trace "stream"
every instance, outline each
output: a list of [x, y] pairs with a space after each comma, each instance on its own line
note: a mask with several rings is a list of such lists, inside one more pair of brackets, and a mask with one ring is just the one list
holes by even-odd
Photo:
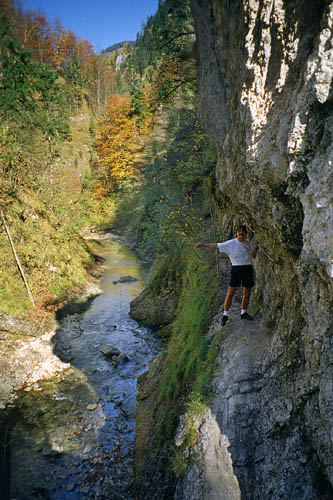
[[[101, 242], [100, 255], [105, 258], [105, 271], [99, 283], [102, 293], [94, 299], [86, 313], [65, 317], [52, 339], [55, 354], [63, 361], [69, 363], [69, 368], [59, 376], [40, 384], [42, 390], [22, 394], [16, 403], [14, 424], [11, 430], [11, 498], [17, 500], [47, 499], [54, 500], [98, 499], [112, 500], [132, 500], [131, 487], [133, 476], [133, 451], [135, 436], [135, 421], [134, 414], [136, 402], [137, 377], [147, 369], [149, 360], [160, 351], [159, 341], [149, 329], [142, 327], [128, 316], [130, 303], [144, 288], [144, 274], [134, 254], [114, 239]], [[123, 276], [134, 278], [138, 281], [116, 282]]]

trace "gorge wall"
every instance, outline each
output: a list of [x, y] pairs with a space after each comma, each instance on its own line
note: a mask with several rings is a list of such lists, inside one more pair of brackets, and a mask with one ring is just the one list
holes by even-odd
[[213, 382], [214, 396], [200, 426], [200, 439], [191, 451], [193, 460], [184, 477], [178, 481], [175, 499], [317, 500], [333, 498], [333, 326], [332, 315], [333, 269], [333, 193], [332, 90], [333, 60], [332, 33], [333, 3], [323, 0], [289, 1], [255, 0], [190, 0], [196, 31], [199, 80], [199, 116], [218, 149], [216, 176], [225, 202], [219, 220], [220, 231], [228, 240], [232, 226], [239, 222], [246, 223], [262, 247], [255, 265], [257, 285], [252, 304], [257, 310], [255, 325], [245, 326], [236, 320], [226, 327], [222, 339], [216, 375]]

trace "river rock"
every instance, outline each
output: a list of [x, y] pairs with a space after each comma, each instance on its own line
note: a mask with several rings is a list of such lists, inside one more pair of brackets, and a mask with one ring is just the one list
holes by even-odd
[[130, 276], [124, 276], [122, 277], [117, 281], [121, 283], [130, 282], [134, 282], [138, 281], [137, 278]]
[[122, 353], [121, 352], [117, 347], [110, 345], [105, 345], [101, 347], [100, 350], [104, 355], [104, 356], [112, 358], [114, 356], [118, 356]]
[[113, 282], [114, 284], [121, 283], [135, 282], [138, 281], [137, 278], [130, 276], [123, 276], [118, 279], [120, 280], [114, 281]]
[[88, 405], [87, 406], [87, 410], [92, 411], [98, 408], [96, 407], [98, 406], [97, 403], [92, 403]]
[[130, 360], [127, 354], [123, 352], [121, 352], [117, 359], [120, 364], [130, 361]]
[[118, 366], [118, 364], [117, 357], [113, 356], [111, 359], [112, 366], [113, 365], [116, 369]]
[[52, 447], [50, 444], [47, 444], [43, 446], [42, 450], [42, 454], [45, 456], [57, 456], [63, 453], [63, 449], [61, 446], [57, 446], [57, 449], [53, 448]]
[[22, 334], [37, 337], [41, 336], [44, 332], [44, 329], [32, 323], [27, 321], [20, 318], [17, 318], [8, 314], [0, 313], [0, 330], [13, 334]]

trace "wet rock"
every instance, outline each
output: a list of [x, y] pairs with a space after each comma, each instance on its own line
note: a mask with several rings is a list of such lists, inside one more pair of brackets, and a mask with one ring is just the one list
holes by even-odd
[[124, 408], [120, 407], [120, 412], [125, 419], [127, 420], [129, 417], [127, 413]]
[[63, 453], [63, 449], [61, 446], [53, 447], [49, 444], [47, 444], [43, 446], [42, 451], [43, 456], [58, 456]]
[[130, 276], [123, 276], [118, 279], [120, 280], [117, 280], [113, 281], [113, 284], [124, 283], [134, 282], [138, 281], [138, 279], [134, 277]]
[[113, 356], [111, 359], [112, 365], [117, 368], [118, 364], [117, 358]]
[[14, 317], [8, 314], [0, 313], [0, 330], [15, 334], [19, 333], [35, 337], [39, 337], [44, 333], [44, 329], [41, 328], [32, 323], [22, 319]]
[[98, 403], [92, 403], [88, 405], [87, 406], [87, 410], [92, 411], [96, 409], [98, 405], [96, 404]]
[[121, 364], [122, 364], [126, 362], [130, 361], [130, 359], [126, 353], [122, 352], [121, 352], [117, 359], [118, 363]]
[[117, 347], [110, 345], [105, 345], [101, 347], [100, 350], [106, 357], [110, 357], [111, 358], [114, 356], [118, 356], [122, 353], [121, 352]]
[[73, 356], [69, 353], [65, 353], [61, 355], [60, 354], [60, 358], [64, 363], [68, 363], [73, 360]]
[[[133, 500], [128, 490], [133, 478], [131, 453], [134, 445], [134, 422], [127, 406], [134, 408], [137, 364], [129, 364], [117, 370], [110, 363], [126, 363], [130, 357], [116, 345], [122, 346], [125, 340], [124, 347], [136, 362], [143, 356], [130, 343], [138, 339], [133, 332], [134, 322], [125, 316], [129, 303], [125, 302], [125, 311], [118, 314], [118, 301], [113, 311], [113, 306], [95, 316], [67, 316], [49, 336], [38, 339], [29, 339], [29, 349], [20, 349], [10, 365], [0, 366], [0, 372], [10, 374], [13, 368], [17, 374], [17, 359], [26, 362], [29, 355], [29, 384], [33, 389], [36, 378], [31, 376], [32, 354], [38, 353], [38, 373], [43, 391], [39, 394], [20, 391], [20, 408], [24, 409], [24, 418], [19, 418], [13, 437], [13, 475], [15, 479], [15, 490], [12, 494], [13, 498], [38, 498], [30, 493], [34, 487], [46, 487], [44, 498], [51, 498], [53, 494], [66, 498], [78, 497], [92, 500], [98, 498], [113, 498], [117, 500]], [[70, 355], [72, 350], [76, 361], [71, 367], [64, 364], [59, 356]], [[132, 393], [133, 405], [126, 405], [121, 412], [122, 401]], [[44, 382], [43, 378], [50, 373], [55, 380]], [[120, 402], [120, 406], [116, 410], [114, 402]], [[147, 332], [147, 342], [152, 334]]]

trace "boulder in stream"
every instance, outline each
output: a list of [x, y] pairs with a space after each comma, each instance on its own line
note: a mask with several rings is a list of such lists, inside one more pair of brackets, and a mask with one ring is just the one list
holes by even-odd
[[111, 358], [114, 356], [118, 356], [122, 353], [121, 352], [117, 347], [110, 345], [103, 345], [100, 349], [100, 350], [106, 357], [110, 357]]
[[138, 279], [134, 277], [127, 275], [129, 276], [123, 276], [121, 277], [117, 280], [113, 281], [113, 284], [122, 283], [126, 283], [138, 281]]

